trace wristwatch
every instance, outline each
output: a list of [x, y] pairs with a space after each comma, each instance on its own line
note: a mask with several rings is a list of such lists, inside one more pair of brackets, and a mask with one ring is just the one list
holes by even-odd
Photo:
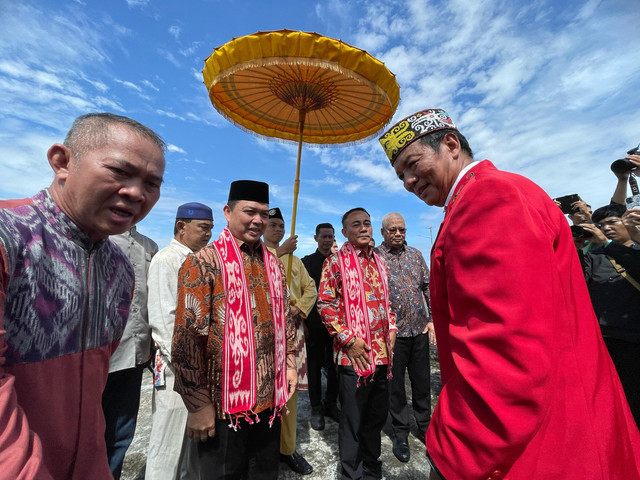
[[356, 339], [356, 337], [354, 336], [345, 344], [345, 348], [349, 348], [355, 343]]

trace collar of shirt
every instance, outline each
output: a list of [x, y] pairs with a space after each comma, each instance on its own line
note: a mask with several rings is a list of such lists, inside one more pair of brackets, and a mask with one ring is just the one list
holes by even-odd
[[399, 249], [394, 249], [389, 246], [384, 240], [379, 247], [387, 253], [398, 254], [405, 251], [407, 243], [406, 244], [406, 240]]
[[97, 248], [105, 242], [108, 237], [101, 239], [94, 243], [84, 231], [60, 208], [51, 195], [48, 189], [44, 189], [32, 198], [33, 202], [40, 210], [47, 221], [47, 224], [56, 229], [64, 237], [88, 251]]
[[263, 255], [262, 256], [261, 240], [251, 245], [243, 241], [236, 238], [237, 243], [240, 250], [248, 254], [250, 257], [256, 255], [262, 259]]
[[356, 246], [352, 244], [356, 251], [358, 255], [358, 256], [370, 259], [373, 257], [373, 249], [369, 247], [368, 251], [362, 248]]
[[175, 247], [176, 247], [185, 254], [185, 256], [191, 253], [195, 253], [189, 247], [180, 242], [174, 238], [172, 238], [169, 244]]
[[464, 175], [472, 168], [480, 162], [478, 161], [474, 161], [461, 170], [448, 194], [444, 206], [448, 205], [454, 192], [456, 188], [456, 187]]

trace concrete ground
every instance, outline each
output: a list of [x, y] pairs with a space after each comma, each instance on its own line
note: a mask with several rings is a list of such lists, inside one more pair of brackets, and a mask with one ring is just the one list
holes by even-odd
[[[316, 431], [310, 428], [311, 409], [307, 392], [300, 392], [298, 408], [297, 441], [297, 451], [302, 454], [313, 467], [315, 472], [306, 476], [296, 475], [286, 464], [280, 463], [279, 480], [305, 479], [312, 480], [327, 480], [339, 478], [338, 446], [338, 424], [327, 417], [324, 431]], [[388, 480], [426, 480], [429, 476], [429, 468], [426, 460], [424, 444], [415, 437], [417, 430], [414, 422], [412, 426], [412, 434], [409, 439], [411, 458], [408, 463], [399, 462], [392, 453], [391, 425], [389, 419], [382, 432], [382, 448], [383, 476]], [[151, 426], [151, 414], [152, 376], [147, 370], [143, 378], [141, 401], [135, 438], [126, 455], [122, 475], [122, 480], [143, 480], [146, 462], [146, 454]], [[435, 347], [432, 347], [431, 375], [432, 409], [434, 405], [441, 388], [439, 369]], [[410, 399], [410, 390], [407, 375], [407, 394]]]

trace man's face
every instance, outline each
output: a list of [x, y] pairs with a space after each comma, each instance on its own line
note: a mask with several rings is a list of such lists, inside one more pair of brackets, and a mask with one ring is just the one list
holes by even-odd
[[405, 189], [413, 193], [429, 205], [436, 206], [444, 206], [448, 194], [460, 170], [452, 164], [452, 153], [444, 141], [440, 145], [440, 152], [437, 152], [429, 146], [418, 140], [412, 143], [399, 154], [393, 165], [395, 171], [399, 179], [403, 181]]
[[233, 210], [227, 205], [224, 206], [223, 212], [228, 223], [228, 227], [232, 235], [236, 238], [251, 245], [255, 244], [263, 234], [267, 225], [269, 214], [268, 215], [269, 208], [268, 204], [251, 201], [241, 200], [235, 204]]
[[320, 228], [317, 233], [314, 237], [318, 245], [318, 251], [325, 253], [329, 253], [332, 247], [335, 240], [334, 230], [330, 228]]
[[626, 228], [619, 217], [609, 217], [602, 219], [599, 223], [600, 227], [605, 236], [613, 241], [623, 244], [629, 241], [630, 237]]
[[343, 235], [347, 238], [350, 243], [355, 246], [361, 248], [367, 248], [372, 235], [372, 227], [369, 215], [366, 212], [358, 210], [349, 214], [344, 223], [344, 227], [342, 230]]
[[387, 225], [381, 229], [381, 232], [385, 242], [393, 249], [400, 249], [404, 243], [406, 234], [406, 229], [404, 219], [397, 217], [392, 217], [387, 221]]
[[278, 218], [272, 218], [268, 220], [266, 228], [264, 232], [264, 238], [267, 242], [278, 245], [284, 236], [285, 232], [285, 225], [283, 220]]
[[123, 233], [146, 216], [158, 200], [165, 166], [164, 154], [160, 148], [150, 140], [135, 133], [127, 127], [120, 125], [110, 125], [111, 137], [107, 144], [87, 152], [80, 160], [67, 148], [59, 145], [51, 148], [49, 152], [67, 152], [69, 162], [66, 170], [57, 173], [56, 180], [64, 179], [64, 187], [61, 191], [60, 203], [63, 210], [94, 242], [110, 235]]
[[179, 221], [177, 226], [178, 230], [178, 238], [180, 242], [188, 247], [195, 252], [207, 245], [211, 237], [211, 231], [213, 227], [213, 222], [209, 220], [199, 219], [194, 219], [189, 222]]
[[586, 211], [578, 210], [580, 209], [576, 210], [567, 216], [572, 222], [572, 224], [577, 225], [584, 223], [591, 223], [591, 216], [592, 212], [589, 206]]

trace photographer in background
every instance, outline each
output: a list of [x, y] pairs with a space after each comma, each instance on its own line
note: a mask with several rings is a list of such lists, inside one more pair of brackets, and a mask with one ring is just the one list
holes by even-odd
[[605, 343], [619, 375], [628, 402], [636, 423], [640, 426], [640, 335], [640, 257], [640, 247], [634, 240], [640, 240], [640, 209], [633, 209], [625, 213], [626, 208], [622, 205], [610, 204], [596, 210], [592, 216], [593, 224], [584, 223], [580, 226], [590, 233], [588, 240], [600, 247], [581, 257], [583, 269], [594, 309], [597, 316]]
[[571, 229], [574, 243], [577, 250], [583, 254], [600, 247], [600, 245], [592, 243], [588, 239], [592, 234], [579, 225], [592, 222], [592, 210], [590, 206], [576, 194], [555, 198], [554, 201], [565, 215], [567, 214], [572, 223]]
[[627, 190], [627, 184], [629, 181], [630, 174], [638, 175], [640, 172], [640, 145], [633, 149], [629, 150], [625, 158], [614, 161], [611, 165], [611, 169], [618, 180], [611, 202], [614, 203], [626, 206]]

